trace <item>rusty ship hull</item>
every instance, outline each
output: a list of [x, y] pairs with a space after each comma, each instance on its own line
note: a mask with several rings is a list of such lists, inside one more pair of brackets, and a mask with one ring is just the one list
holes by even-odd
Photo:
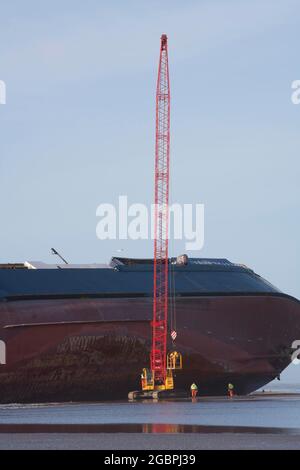
[[[23, 290], [8, 291], [6, 283], [6, 294], [0, 302], [0, 335], [6, 347], [6, 363], [0, 365], [0, 399], [1, 403], [24, 402], [46, 402], [95, 401], [117, 399], [126, 399], [129, 391], [140, 388], [139, 380], [142, 367], [148, 367], [150, 349], [152, 308], [151, 285], [136, 292], [105, 292], [97, 287], [98, 292], [89, 291], [61, 293], [47, 287], [48, 291], [36, 292], [27, 285]], [[247, 394], [273, 380], [290, 364], [292, 351], [291, 347], [294, 340], [300, 338], [300, 304], [298, 300], [282, 293], [269, 284], [259, 292], [257, 287], [252, 291], [235, 291], [229, 288], [230, 276], [226, 277], [226, 272], [246, 272], [217, 269], [228, 284], [226, 292], [219, 284], [219, 291], [210, 292], [207, 286], [197, 286], [195, 271], [179, 267], [176, 273], [179, 290], [176, 289], [176, 349], [183, 353], [184, 369], [176, 373], [175, 383], [178, 388], [188, 390], [192, 381], [197, 383], [200, 395], [226, 395], [228, 381], [234, 383], [237, 394]], [[183, 275], [193, 280], [194, 289], [183, 288], [179, 278]], [[144, 270], [139, 266], [138, 271], [141, 278], [146, 271], [149, 284], [151, 277], [151, 267]], [[130, 277], [131, 268], [127, 266], [123, 271]], [[202, 277], [213, 271], [201, 269]], [[33, 280], [38, 276], [37, 270], [32, 274]], [[15, 272], [10, 278], [21, 276]], [[256, 281], [264, 282], [257, 276]], [[72, 276], [69, 270], [67, 276]]]

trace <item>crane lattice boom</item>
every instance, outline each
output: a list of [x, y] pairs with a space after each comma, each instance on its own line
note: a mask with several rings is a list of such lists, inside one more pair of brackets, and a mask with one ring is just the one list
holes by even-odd
[[167, 334], [168, 300], [168, 237], [169, 211], [168, 207], [169, 203], [169, 169], [170, 147], [170, 92], [169, 79], [168, 56], [167, 35], [161, 35], [161, 42], [156, 97], [156, 134], [155, 157], [155, 221], [154, 232], [155, 236], [154, 241], [154, 284], [153, 307], [152, 339], [151, 368], [154, 375], [154, 384], [164, 383], [166, 378]]

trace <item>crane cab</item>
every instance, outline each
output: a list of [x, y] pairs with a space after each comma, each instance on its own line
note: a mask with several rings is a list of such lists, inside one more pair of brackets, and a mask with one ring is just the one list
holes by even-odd
[[143, 368], [141, 376], [141, 382], [142, 390], [145, 391], [154, 390], [154, 372], [147, 368]]
[[173, 352], [168, 353], [167, 358], [167, 369], [170, 370], [175, 370], [182, 369], [182, 354], [176, 351], [171, 351]]

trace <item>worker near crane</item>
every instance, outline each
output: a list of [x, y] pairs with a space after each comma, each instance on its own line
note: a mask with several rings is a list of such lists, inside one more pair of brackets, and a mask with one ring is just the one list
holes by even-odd
[[231, 399], [234, 395], [234, 385], [232, 383], [228, 383], [228, 388], [227, 386], [228, 393], [228, 395]]
[[196, 398], [198, 392], [198, 388], [196, 384], [194, 383], [193, 383], [190, 388], [191, 388], [191, 394], [192, 398]]

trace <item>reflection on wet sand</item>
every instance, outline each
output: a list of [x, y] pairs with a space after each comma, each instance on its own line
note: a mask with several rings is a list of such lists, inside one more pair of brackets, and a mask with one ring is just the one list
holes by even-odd
[[141, 424], [115, 423], [113, 424], [0, 424], [0, 434], [29, 433], [68, 433], [72, 434], [77, 433], [133, 433], [141, 434], [145, 433], [154, 434], [169, 434], [192, 433], [208, 434], [212, 433], [216, 434], [223, 433], [237, 433], [242, 434], [246, 433], [255, 434], [271, 434], [300, 435], [300, 429], [294, 428], [265, 427], [237, 426], [194, 425], [162, 423], [147, 423]]

